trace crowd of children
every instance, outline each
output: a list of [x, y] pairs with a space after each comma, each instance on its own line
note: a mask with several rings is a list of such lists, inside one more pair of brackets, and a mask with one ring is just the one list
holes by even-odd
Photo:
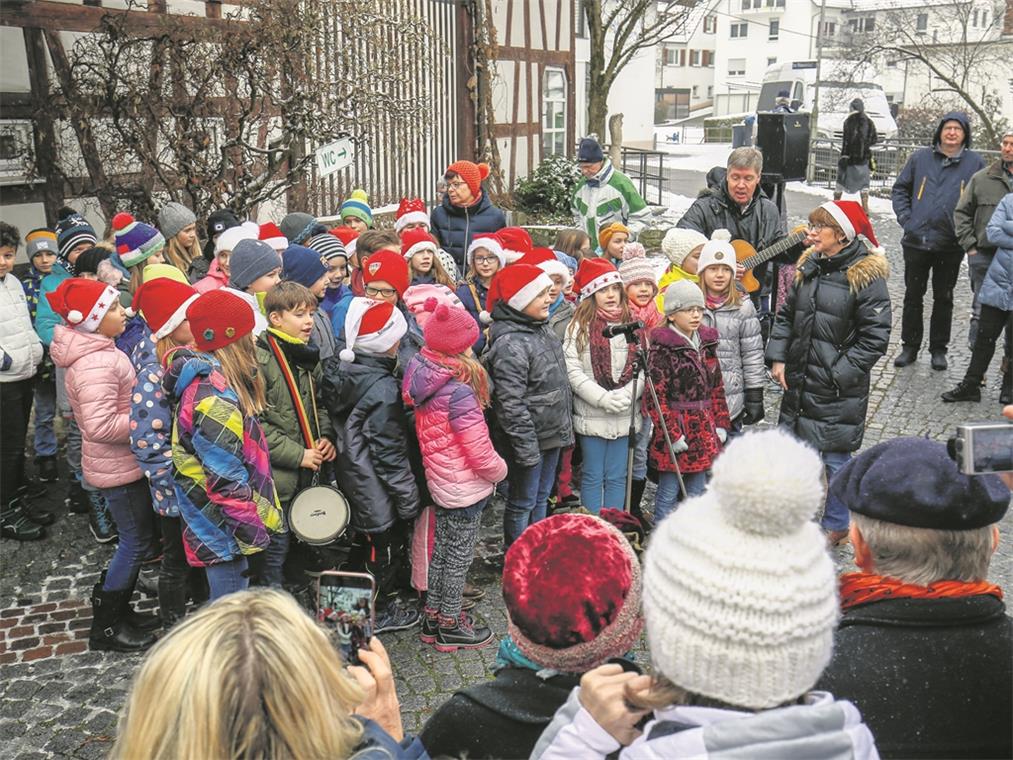
[[[652, 521], [661, 521], [684, 498], [702, 493], [712, 464], [729, 437], [762, 420], [765, 373], [760, 328], [753, 306], [736, 285], [735, 252], [723, 230], [709, 240], [693, 230], [671, 229], [661, 245], [665, 259], [651, 259], [620, 222], [600, 230], [597, 258], [584, 231], [562, 230], [551, 248], [536, 247], [526, 231], [512, 226], [443, 241], [419, 199], [403, 199], [392, 230], [376, 229], [366, 194], [358, 190], [340, 207], [341, 226], [330, 228], [309, 214], [293, 211], [277, 224], [244, 222], [225, 208], [208, 215], [206, 244], [199, 246], [195, 213], [174, 202], [161, 208], [157, 228], [123, 212], [110, 219], [111, 239], [104, 243], [81, 214], [65, 208], [54, 230], [34, 230], [25, 237], [30, 266], [23, 287], [11, 275], [18, 231], [3, 225], [3, 389], [5, 453], [21, 435], [20, 456], [3, 456], [3, 535], [22, 540], [39, 539], [54, 516], [31, 505], [33, 481], [23, 479], [24, 440], [34, 399], [36, 475], [44, 483], [56, 480], [55, 409], [60, 411], [67, 441], [68, 503], [72, 512], [88, 512], [96, 539], [120, 541], [96, 589], [92, 646], [123, 650], [149, 647], [157, 621], [131, 611], [128, 601], [143, 563], [161, 558], [157, 587], [163, 626], [183, 617], [187, 600], [213, 599], [254, 584], [304, 590], [312, 574], [335, 563], [335, 557], [299, 541], [290, 531], [291, 504], [300, 491], [316, 483], [336, 484], [351, 509], [340, 563], [372, 574], [377, 584], [377, 631], [422, 626], [422, 640], [442, 651], [487, 645], [493, 634], [468, 612], [479, 593], [466, 582], [483, 510], [496, 489], [504, 496], [503, 539], [506, 548], [555, 507], [630, 511], [650, 529], [641, 501], [649, 475], [658, 482]], [[468, 162], [457, 162], [447, 174], [457, 192], [485, 198]], [[410, 600], [424, 591], [421, 609]]]

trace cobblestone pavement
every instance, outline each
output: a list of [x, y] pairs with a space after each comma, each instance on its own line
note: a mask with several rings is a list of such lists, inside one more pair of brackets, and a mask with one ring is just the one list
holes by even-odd
[[[88, 591], [113, 551], [92, 541], [84, 515], [67, 515], [62, 503], [63, 484], [52, 484], [45, 505], [62, 515], [45, 540], [22, 545], [5, 540], [0, 543], [0, 740], [4, 757], [21, 759], [54, 757], [95, 758], [107, 754], [115, 732], [116, 718], [140, 657], [86, 651], [90, 610], [86, 602]], [[943, 441], [960, 421], [993, 418], [998, 411], [998, 357], [988, 376], [988, 386], [981, 404], [942, 405], [938, 393], [958, 383], [970, 356], [965, 340], [970, 298], [965, 273], [957, 287], [954, 331], [948, 372], [932, 372], [924, 355], [912, 366], [898, 370], [891, 363], [899, 342], [900, 308], [903, 286], [898, 227], [891, 217], [878, 216], [873, 219], [879, 239], [887, 249], [892, 269], [890, 285], [894, 308], [894, 336], [889, 354], [874, 368], [866, 446], [900, 435], [925, 435]], [[418, 642], [416, 631], [384, 635], [384, 642], [391, 654], [407, 730], [416, 731], [430, 713], [457, 688], [490, 677], [496, 647], [453, 655], [439, 654]], [[482, 537], [470, 579], [488, 591], [476, 610], [498, 635], [506, 632], [506, 622], [498, 581], [502, 558], [500, 532], [502, 505], [498, 500], [484, 515]], [[1009, 588], [1013, 583], [1013, 543], [1005, 537], [991, 566], [991, 579]], [[796, 224], [819, 199], [791, 192], [788, 197], [790, 218]], [[776, 419], [777, 394], [767, 392], [768, 421]], [[682, 182], [671, 190], [693, 196], [697, 188]], [[1005, 536], [1013, 535], [1013, 515], [1004, 520]], [[851, 561], [846, 548], [837, 555], [843, 567]]]

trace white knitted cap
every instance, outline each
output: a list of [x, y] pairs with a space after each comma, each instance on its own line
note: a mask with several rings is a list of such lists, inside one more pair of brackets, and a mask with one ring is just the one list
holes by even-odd
[[838, 610], [836, 576], [822, 533], [812, 518], [824, 500], [823, 466], [818, 453], [778, 429], [747, 434], [732, 441], [713, 466], [713, 477], [706, 494], [689, 500], [657, 526], [646, 551], [643, 599], [650, 653], [655, 666], [677, 687], [736, 706], [755, 709], [769, 708], [799, 697], [813, 686], [830, 660]]
[[695, 230], [675, 227], [668, 230], [663, 238], [661, 246], [663, 252], [671, 263], [681, 267], [683, 262], [693, 249], [708, 242], [706, 236]]

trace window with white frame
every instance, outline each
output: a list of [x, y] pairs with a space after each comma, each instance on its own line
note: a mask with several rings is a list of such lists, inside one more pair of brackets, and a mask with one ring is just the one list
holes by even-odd
[[779, 40], [779, 20], [774, 19], [769, 22], [768, 31], [768, 40]]
[[767, 65], [768, 67], [777, 63], [777, 59], [776, 55], [775, 57], [767, 57]]
[[692, 67], [699, 67], [701, 64], [701, 50], [690, 50], [690, 60], [689, 65]]
[[692, 96], [694, 99], [699, 97], [698, 91], [700, 86], [696, 85], [692, 85]]
[[728, 76], [744, 76], [746, 72], [746, 59], [741, 58], [739, 59], [729, 59], [728, 64]]
[[926, 32], [928, 27], [928, 13], [919, 13], [916, 17], [916, 31], [920, 33]]
[[748, 33], [748, 23], [744, 22], [739, 23], [734, 23], [730, 25], [730, 38], [746, 38]]
[[545, 67], [543, 77], [542, 132], [542, 155], [566, 155], [566, 131], [567, 85], [565, 72], [562, 68], [552, 67]]
[[713, 15], [709, 15], [704, 18], [703, 25], [703, 30], [705, 34], [713, 34], [716, 32], [717, 22], [717, 16]]

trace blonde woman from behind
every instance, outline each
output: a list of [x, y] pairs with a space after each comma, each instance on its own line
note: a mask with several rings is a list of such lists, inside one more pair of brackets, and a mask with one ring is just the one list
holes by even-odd
[[346, 758], [368, 749], [378, 749], [391, 758], [426, 757], [419, 740], [404, 737], [388, 658], [378, 639], [372, 639], [371, 651], [359, 650], [365, 667], [345, 667], [328, 636], [288, 594], [265, 589], [234, 593], [211, 604], [181, 623], [152, 649], [137, 674], [120, 719], [118, 737], [110, 757], [118, 760], [188, 758]]

